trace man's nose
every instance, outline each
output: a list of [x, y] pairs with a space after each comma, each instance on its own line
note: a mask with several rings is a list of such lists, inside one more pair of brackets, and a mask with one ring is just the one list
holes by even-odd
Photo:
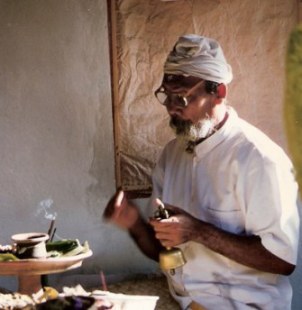
[[170, 101], [166, 106], [167, 111], [171, 116], [175, 115], [176, 116], [180, 116], [182, 113], [182, 109], [183, 111], [182, 107], [179, 106], [173, 103], [173, 101]]

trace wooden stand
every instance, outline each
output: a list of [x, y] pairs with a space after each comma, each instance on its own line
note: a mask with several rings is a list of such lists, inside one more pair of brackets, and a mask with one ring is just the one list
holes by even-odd
[[18, 278], [18, 292], [22, 294], [32, 295], [32, 294], [36, 293], [42, 289], [41, 280], [41, 276], [39, 275], [19, 275]]

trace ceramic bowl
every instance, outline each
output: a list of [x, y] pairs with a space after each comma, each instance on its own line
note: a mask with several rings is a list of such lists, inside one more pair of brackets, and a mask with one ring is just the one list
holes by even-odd
[[16, 245], [16, 255], [20, 258], [45, 258], [47, 255], [46, 246], [45, 242], [49, 239], [49, 235], [45, 233], [37, 232], [32, 232], [28, 233], [21, 233], [12, 235], [11, 238], [14, 242]]

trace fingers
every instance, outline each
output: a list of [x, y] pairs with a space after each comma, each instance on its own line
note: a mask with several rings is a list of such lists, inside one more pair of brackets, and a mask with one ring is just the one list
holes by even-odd
[[113, 215], [112, 213], [112, 218], [114, 219], [119, 218], [120, 215], [123, 210], [122, 204], [125, 196], [124, 192], [121, 190], [118, 192], [117, 192], [115, 201], [113, 206], [114, 210]]
[[116, 199], [116, 206], [120, 206], [122, 204], [123, 198], [124, 200], [125, 195], [124, 191], [120, 190], [117, 192]]
[[109, 219], [110, 219], [114, 211], [114, 204], [115, 196], [111, 198], [106, 207], [103, 214], [103, 218], [108, 220]]
[[179, 244], [178, 239], [178, 235], [177, 231], [178, 231], [176, 219], [172, 217], [172, 218], [161, 220], [152, 219], [151, 218], [150, 223], [153, 227], [155, 233], [155, 237], [159, 240], [162, 245], [166, 247], [169, 246], [174, 246], [178, 244]]
[[165, 204], [165, 208], [168, 210], [169, 214], [173, 215], [182, 214], [186, 213], [183, 209], [179, 208], [178, 207], [167, 204]]
[[121, 206], [124, 198], [124, 192], [121, 190], [119, 190], [110, 200], [107, 205], [103, 214], [103, 217], [108, 220], [109, 219], [113, 219], [111, 218], [116, 217], [120, 214], [121, 210]]
[[161, 233], [156, 233], [156, 240], [157, 238], [160, 242], [162, 246], [167, 247], [171, 247], [176, 246], [180, 244], [174, 237], [169, 234], [163, 234], [165, 233], [159, 234]]
[[132, 227], [137, 221], [140, 216], [138, 208], [133, 204], [129, 202], [124, 191], [120, 190], [110, 199], [108, 204], [105, 209], [103, 216], [105, 220], [107, 220], [123, 229], [128, 229]]
[[173, 215], [185, 213], [182, 209], [172, 205], [165, 203], [159, 198], [155, 198], [154, 201], [155, 206], [159, 207], [160, 206], [164, 207], [167, 211], [168, 210], [170, 215]]
[[163, 206], [164, 208], [164, 203], [158, 198], [156, 198], [155, 201], [155, 205], [158, 206]]
[[162, 221], [154, 220], [150, 220], [150, 223], [154, 230], [156, 234], [164, 233], [165, 234], [169, 234], [173, 235], [175, 232], [179, 230], [178, 228], [178, 224], [174, 219], [170, 218], [169, 219], [161, 220]]

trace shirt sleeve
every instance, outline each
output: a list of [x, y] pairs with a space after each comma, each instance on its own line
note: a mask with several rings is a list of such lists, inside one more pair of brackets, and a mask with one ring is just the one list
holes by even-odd
[[298, 187], [293, 174], [293, 168], [289, 160], [285, 158], [280, 162], [276, 163], [266, 158], [252, 161], [246, 172], [245, 185], [246, 223], [246, 229], [247, 233], [257, 235], [261, 238], [262, 243], [265, 248], [278, 257], [292, 264], [296, 264], [298, 248], [299, 224], [299, 217], [297, 205]]

